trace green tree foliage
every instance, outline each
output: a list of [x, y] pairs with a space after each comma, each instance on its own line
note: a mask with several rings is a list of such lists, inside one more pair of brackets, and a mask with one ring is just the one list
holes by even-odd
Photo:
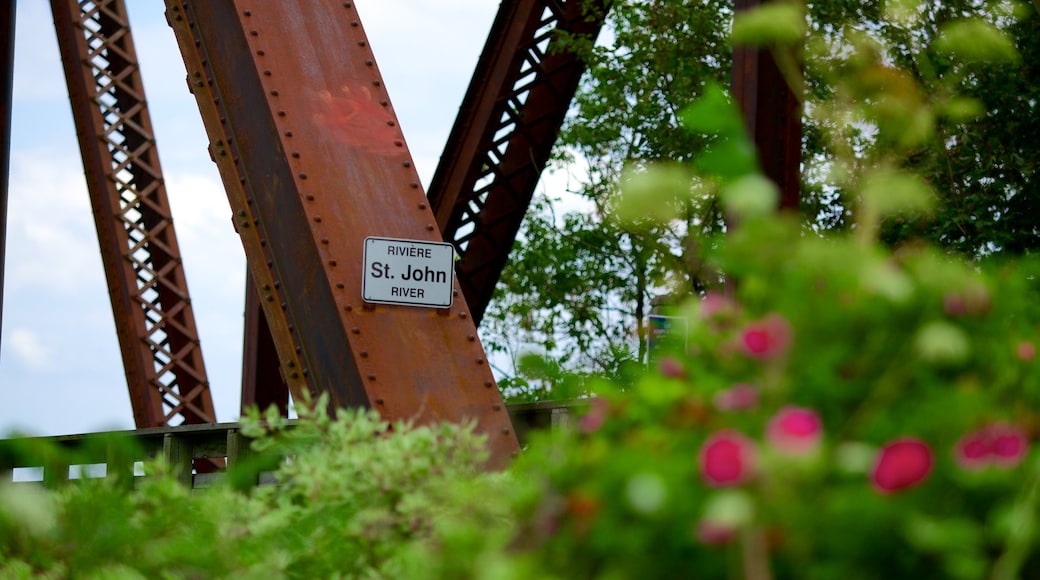
[[[1035, 175], [1040, 164], [1037, 103], [1040, 98], [1040, 12], [1014, 2], [849, 2], [829, 1], [771, 6], [755, 21], [745, 21], [736, 32], [772, 49], [804, 101], [803, 178], [803, 220], [816, 232], [852, 228], [863, 181], [874, 181], [876, 193], [913, 171], [917, 204], [932, 206], [932, 214], [890, 215], [862, 222], [893, 246], [921, 237], [968, 256], [1032, 251], [1040, 240], [1035, 217], [1040, 204]], [[581, 173], [570, 193], [584, 201], [581, 209], [565, 211], [545, 197], [531, 211], [483, 324], [486, 344], [514, 356], [528, 348], [548, 355], [566, 368], [585, 372], [614, 369], [624, 360], [645, 360], [647, 332], [643, 324], [655, 297], [701, 292], [718, 284], [720, 278], [701, 258], [725, 228], [719, 202], [719, 175], [706, 177], [695, 161], [718, 143], [712, 132], [684, 130], [681, 111], [710, 85], [728, 83], [731, 51], [725, 37], [732, 18], [730, 3], [675, 0], [639, 0], [614, 6], [600, 46], [581, 45], [590, 66], [561, 137], [557, 157], [564, 166]], [[621, 221], [615, 220], [618, 189], [652, 189]], [[671, 161], [666, 171], [646, 172]]]
[[[576, 192], [586, 209], [558, 214], [547, 196], [533, 206], [484, 322], [484, 342], [490, 349], [509, 353], [515, 362], [523, 350], [531, 347], [560, 361], [572, 370], [611, 371], [627, 360], [642, 360], [646, 350], [645, 317], [650, 313], [652, 300], [665, 289], [702, 289], [707, 284], [696, 261], [695, 238], [721, 230], [721, 214], [711, 198], [692, 198], [684, 192], [677, 208], [673, 199], [669, 209], [680, 217], [673, 221], [646, 219], [624, 224], [609, 219], [620, 183], [639, 179], [653, 162], [687, 162], [712, 139], [682, 129], [680, 111], [710, 80], [723, 81], [729, 68], [726, 33], [731, 12], [730, 2], [713, 1], [696, 3], [643, 1], [615, 3], [603, 37], [610, 40], [594, 46], [585, 39], [571, 40], [590, 65], [560, 138], [557, 161], [583, 172]], [[689, 189], [689, 178], [682, 173], [680, 189]]]

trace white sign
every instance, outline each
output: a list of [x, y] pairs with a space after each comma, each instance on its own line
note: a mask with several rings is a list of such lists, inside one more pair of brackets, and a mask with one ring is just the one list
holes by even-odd
[[450, 307], [453, 299], [454, 247], [448, 243], [373, 237], [366, 237], [364, 249], [363, 300], [367, 302], [445, 308]]

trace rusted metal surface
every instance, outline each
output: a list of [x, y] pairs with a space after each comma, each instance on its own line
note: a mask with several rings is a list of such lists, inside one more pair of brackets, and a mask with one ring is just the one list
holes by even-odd
[[353, 2], [226, 0], [167, 0], [167, 18], [175, 31], [229, 199], [287, 382], [294, 399], [309, 393], [328, 392], [334, 406], [373, 406], [386, 418], [412, 418], [423, 421], [476, 419], [479, 430], [488, 434], [493, 465], [502, 465], [519, 446], [475, 331], [473, 319], [460, 295], [450, 309], [364, 305], [361, 300], [363, 242], [369, 235], [440, 242], [435, 220], [422, 189]]
[[251, 407], [256, 407], [263, 411], [272, 405], [276, 406], [282, 416], [288, 417], [289, 397], [289, 390], [279, 367], [279, 358], [266, 317], [263, 312], [256, 286], [253, 282], [251, 275], [247, 273], [243, 351], [241, 409], [243, 413]]
[[51, 4], [98, 234], [135, 421], [138, 427], [215, 422], [216, 419], [156, 147], [134, 45], [123, 0], [52, 0]]
[[[735, 48], [733, 56], [733, 69], [731, 83], [734, 95], [741, 107], [747, 130], [754, 140], [764, 174], [776, 183], [781, 193], [780, 204], [782, 208], [797, 210], [800, 202], [800, 173], [802, 126], [800, 101], [789, 87], [769, 50], [743, 46]], [[735, 7], [737, 11], [749, 9], [763, 3], [759, 0], [735, 0]]]
[[610, 1], [503, 0], [429, 190], [429, 197], [444, 239], [454, 244], [461, 258], [457, 266], [458, 280], [475, 319], [479, 324], [496, 285], [584, 69], [584, 63], [572, 53], [553, 45], [556, 30], [595, 37], [601, 28]]
[[2, 330], [3, 296], [6, 247], [7, 203], [8, 197], [10, 157], [14, 46], [16, 11], [15, 0], [0, 0], [0, 330]]

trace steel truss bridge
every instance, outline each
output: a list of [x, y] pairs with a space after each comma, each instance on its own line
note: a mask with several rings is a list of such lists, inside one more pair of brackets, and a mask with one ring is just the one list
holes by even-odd
[[[290, 397], [328, 393], [333, 407], [375, 407], [386, 419], [417, 418], [420, 422], [474, 420], [488, 436], [493, 465], [502, 465], [519, 450], [516, 430], [498, 390], [476, 333], [585, 67], [575, 54], [559, 47], [560, 33], [597, 36], [610, 9], [610, 0], [502, 0], [429, 190], [424, 192], [353, 1], [166, 0], [166, 18], [174, 32], [247, 259], [248, 275], [241, 398], [243, 407], [276, 405], [286, 413]], [[158, 428], [178, 459], [204, 472], [212, 463], [178, 447], [178, 433], [219, 431], [228, 457], [234, 428], [194, 427], [218, 424], [124, 0], [50, 0], [135, 421], [143, 439]], [[765, 173], [781, 186], [783, 206], [797, 206], [801, 131], [798, 105], [767, 51], [737, 49], [731, 85], [757, 144]], [[369, 236], [452, 243], [458, 256], [450, 309], [374, 304], [361, 300], [363, 242]], [[15, 1], [0, 0], [0, 133], [1, 137], [0, 260], [2, 264], [10, 147]], [[758, 4], [758, 0], [736, 0], [737, 11]]]

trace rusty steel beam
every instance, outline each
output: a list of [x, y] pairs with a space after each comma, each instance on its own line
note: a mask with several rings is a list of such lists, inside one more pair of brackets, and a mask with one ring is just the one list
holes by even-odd
[[169, 206], [134, 45], [123, 0], [52, 0], [51, 4], [103, 260], [135, 421], [141, 428], [191, 423], [215, 423], [216, 418]]
[[306, 394], [328, 393], [334, 407], [372, 406], [388, 419], [413, 419], [419, 422], [477, 420], [477, 430], [487, 434], [493, 465], [502, 465], [519, 447], [464, 299], [458, 297], [450, 309], [373, 305], [362, 302], [362, 261], [365, 237], [376, 236], [431, 241], [441, 240], [353, 2], [261, 2], [241, 0], [167, 0], [167, 18], [175, 31], [236, 222], [291, 394], [297, 400]]
[[16, 0], [0, 0], [0, 330], [2, 330], [3, 296], [6, 247], [6, 233], [11, 137], [11, 121], [16, 10]]
[[241, 410], [243, 414], [252, 407], [256, 407], [263, 411], [272, 405], [277, 406], [282, 417], [287, 417], [289, 408], [289, 388], [280, 370], [279, 359], [269, 325], [263, 312], [259, 294], [250, 274], [247, 273], [247, 279], [245, 297], [245, 310], [241, 396]]
[[[734, 48], [731, 84], [732, 91], [741, 108], [747, 130], [755, 142], [762, 170], [780, 189], [780, 208], [798, 210], [800, 202], [800, 176], [802, 126], [800, 101], [790, 88], [769, 49], [760, 49], [744, 46]], [[735, 0], [735, 9], [741, 12], [763, 3], [759, 0]]]
[[585, 67], [574, 53], [560, 48], [555, 41], [557, 31], [596, 37], [602, 25], [611, 0], [503, 0], [428, 192], [443, 239], [454, 244], [461, 258], [457, 265], [457, 277], [474, 317], [479, 324], [499, 278]]

